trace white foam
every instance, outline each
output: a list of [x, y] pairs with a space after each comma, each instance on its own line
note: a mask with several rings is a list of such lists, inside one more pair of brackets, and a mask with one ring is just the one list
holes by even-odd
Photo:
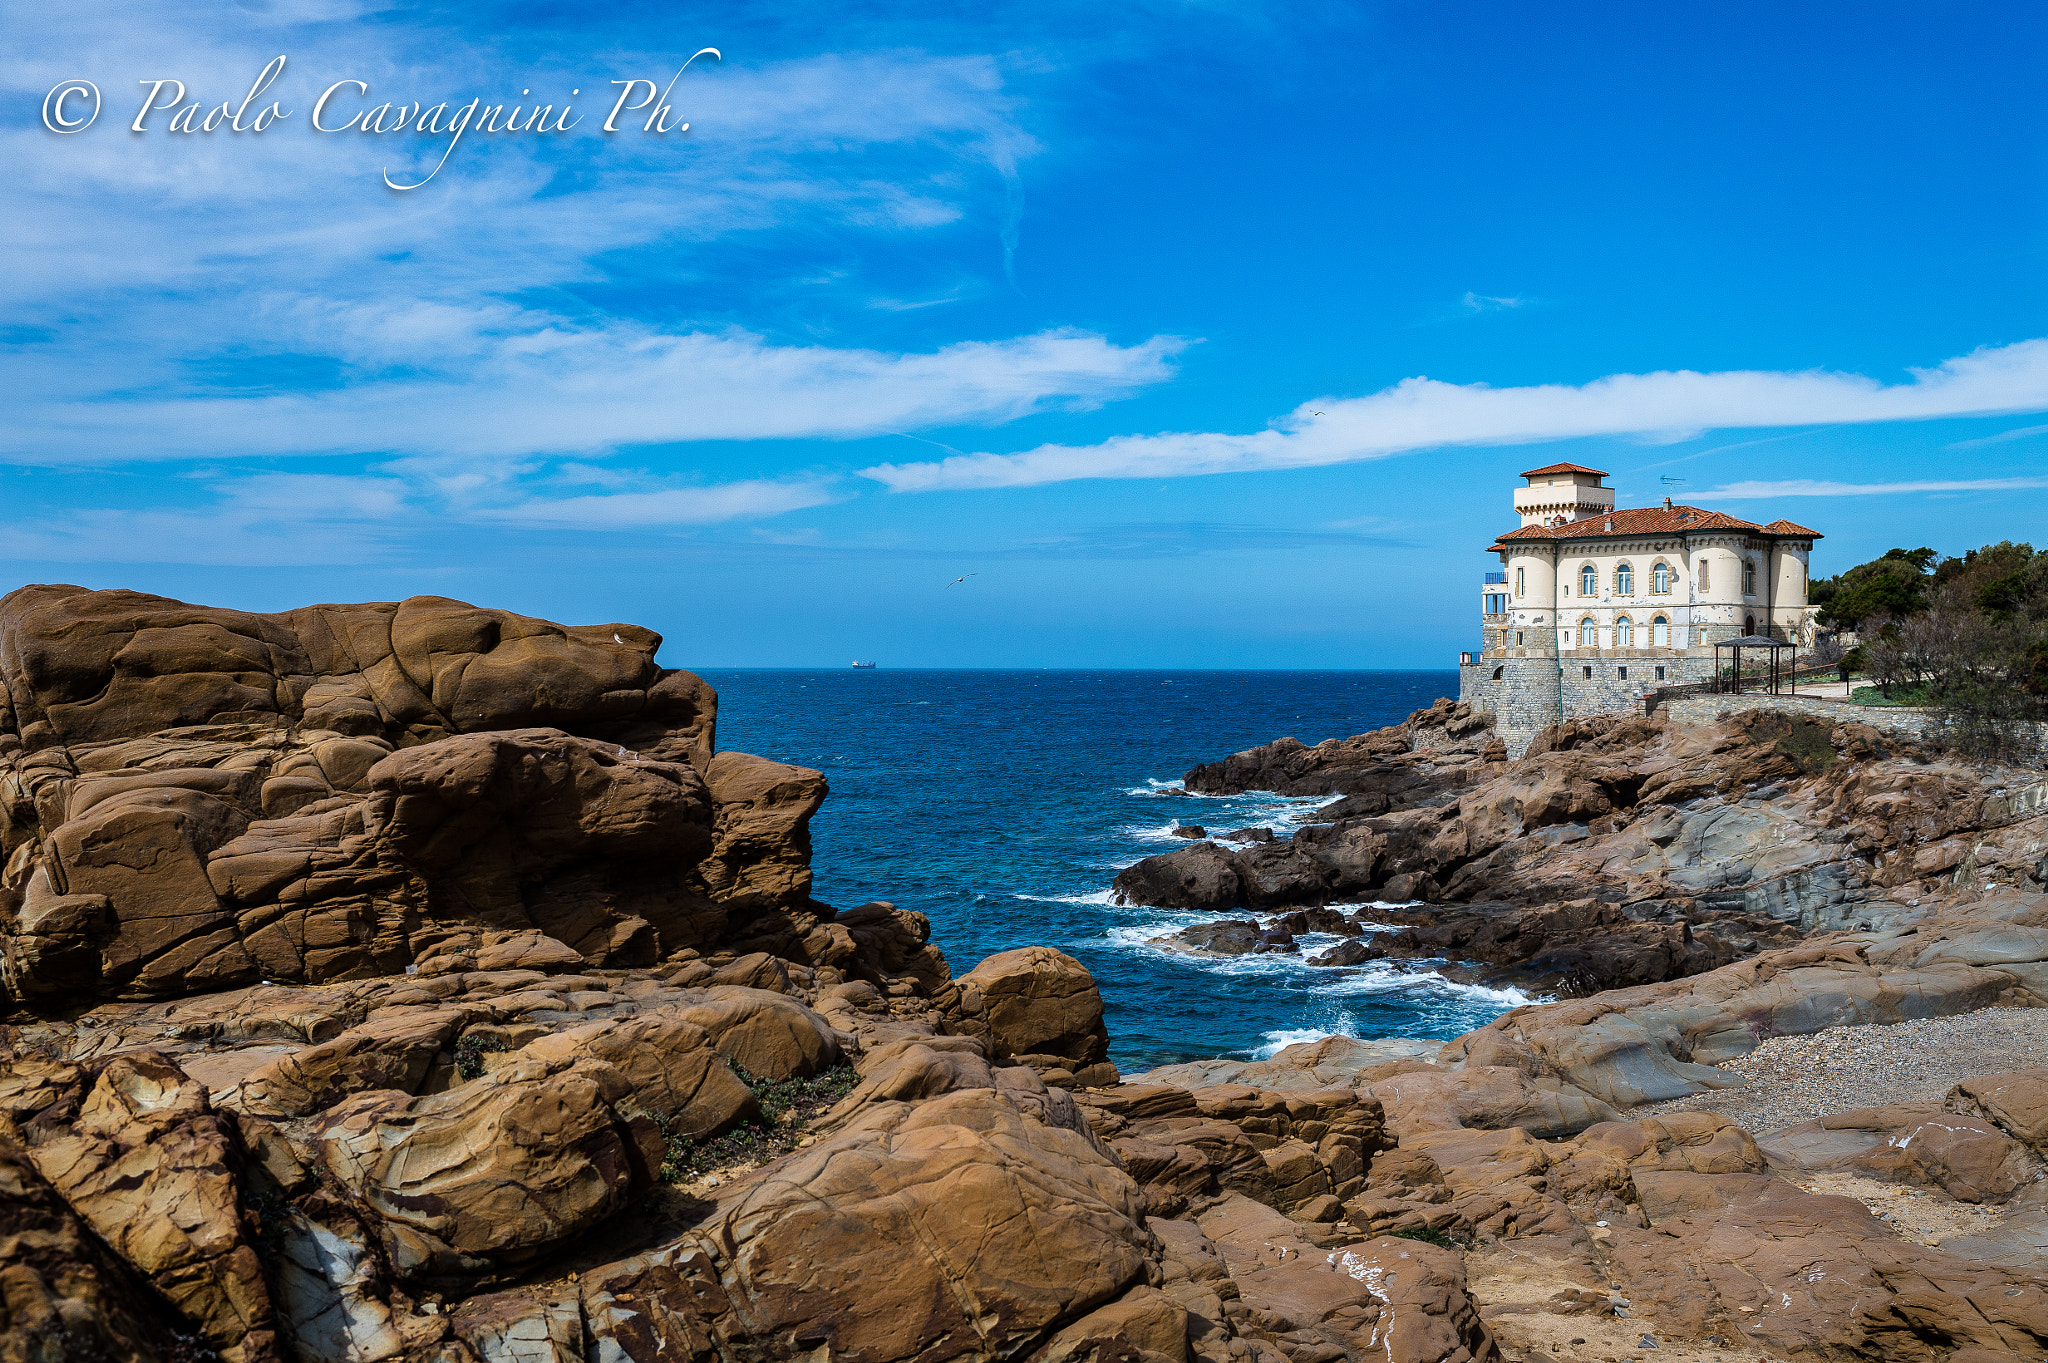
[[1011, 898], [1024, 901], [1098, 905], [1107, 906], [1111, 904], [1109, 888], [1092, 893], [1079, 895], [1036, 895], [1020, 893], [1014, 893]]
[[1335, 1033], [1319, 1029], [1279, 1029], [1265, 1032], [1266, 1043], [1253, 1051], [1253, 1058], [1259, 1060], [1269, 1059], [1288, 1046], [1308, 1042], [1316, 1042], [1341, 1033]]

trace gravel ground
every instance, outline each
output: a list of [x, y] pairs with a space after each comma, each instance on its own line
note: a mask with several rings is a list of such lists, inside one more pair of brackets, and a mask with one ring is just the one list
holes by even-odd
[[2048, 1009], [1992, 1008], [1955, 1016], [1896, 1024], [1831, 1028], [1810, 1036], [1770, 1038], [1752, 1052], [1720, 1067], [1745, 1079], [1738, 1087], [1637, 1107], [1624, 1115], [1631, 1121], [1668, 1110], [1704, 1110], [1722, 1113], [1758, 1136], [1835, 1112], [1894, 1103], [1941, 1100], [1958, 1080], [2048, 1065]]

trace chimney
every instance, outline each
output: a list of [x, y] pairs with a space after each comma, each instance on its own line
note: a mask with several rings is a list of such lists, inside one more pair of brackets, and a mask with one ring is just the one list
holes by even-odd
[[1604, 531], [1608, 533], [1612, 533], [1614, 529], [1614, 524], [1610, 516], [1604, 523]]
[[1664, 506], [1667, 511], [1673, 509], [1672, 499], [1668, 496], [1664, 500]]

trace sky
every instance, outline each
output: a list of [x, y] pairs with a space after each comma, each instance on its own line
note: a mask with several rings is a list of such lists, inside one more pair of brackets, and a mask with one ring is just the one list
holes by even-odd
[[1819, 528], [1816, 575], [1923, 543], [1949, 554], [2002, 538], [2048, 542], [2047, 12], [2037, 6], [1244, 3], [643, 3], [378, 6], [365, 0], [50, 6], [4, 0], [0, 318], [0, 587], [63, 581], [251, 609], [440, 594], [574, 623], [635, 622], [661, 631], [673, 666], [1421, 668], [1478, 645], [1479, 586], [1521, 469], [1566, 459], [1610, 471], [1623, 506], [1678, 501]]

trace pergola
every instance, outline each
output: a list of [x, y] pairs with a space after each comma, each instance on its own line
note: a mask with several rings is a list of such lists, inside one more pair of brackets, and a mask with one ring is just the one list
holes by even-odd
[[1716, 695], [1725, 690], [1720, 662], [1721, 652], [1725, 648], [1732, 653], [1732, 671], [1725, 688], [1728, 693], [1738, 694], [1742, 691], [1741, 654], [1744, 649], [1769, 651], [1769, 688], [1772, 694], [1780, 693], [1781, 679], [1790, 681], [1792, 694], [1796, 694], [1796, 664], [1780, 673], [1779, 656], [1780, 651], [1797, 651], [1794, 644], [1764, 636], [1750, 635], [1715, 644], [1715, 669], [1714, 686]]

